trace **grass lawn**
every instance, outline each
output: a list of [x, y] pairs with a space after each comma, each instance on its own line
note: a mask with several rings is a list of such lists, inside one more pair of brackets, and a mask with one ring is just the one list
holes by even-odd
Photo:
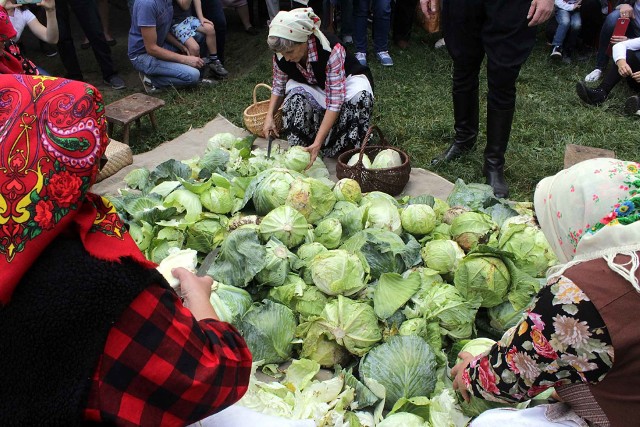
[[[523, 68], [518, 83], [517, 110], [507, 157], [506, 176], [511, 188], [511, 198], [515, 200], [531, 200], [536, 183], [542, 178], [562, 169], [565, 145], [569, 143], [612, 149], [618, 158], [639, 160], [638, 144], [640, 140], [638, 119], [623, 115], [624, 100], [633, 93], [624, 83], [615, 88], [610, 99], [600, 108], [583, 106], [575, 93], [575, 84], [593, 68], [595, 53], [583, 60], [570, 64], [549, 62], [549, 49], [541, 32], [533, 53]], [[389, 68], [381, 67], [369, 52], [370, 62], [375, 81], [375, 104], [372, 122], [380, 127], [389, 141], [408, 152], [414, 167], [430, 169], [430, 160], [445, 148], [453, 136], [453, 121], [450, 88], [451, 61], [446, 49], [434, 50], [433, 45], [437, 38], [416, 27], [409, 49], [402, 51], [392, 46], [390, 51], [396, 65]], [[271, 57], [266, 47], [266, 28], [262, 35], [253, 37], [237, 32], [231, 34], [227, 46], [227, 65], [232, 77], [218, 86], [177, 91], [171, 90], [158, 95], [168, 102], [158, 113], [160, 131], [154, 134], [146, 124], [140, 132], [133, 128], [131, 139], [134, 152], [143, 152], [194, 127], [202, 126], [220, 113], [237, 125], [242, 127], [242, 112], [251, 102], [252, 90], [257, 82], [271, 83]], [[438, 167], [433, 171], [452, 181], [459, 177], [468, 182], [485, 182], [481, 172], [485, 121], [481, 119], [481, 133], [477, 147], [468, 155], [458, 161]], [[110, 102], [142, 88], [134, 87], [124, 92], [104, 91], [105, 99]], [[481, 79], [481, 118], [485, 115], [486, 80], [483, 72]], [[266, 99], [268, 93], [264, 89], [258, 93], [258, 100]], [[114, 139], [121, 139], [121, 129], [115, 129]]]

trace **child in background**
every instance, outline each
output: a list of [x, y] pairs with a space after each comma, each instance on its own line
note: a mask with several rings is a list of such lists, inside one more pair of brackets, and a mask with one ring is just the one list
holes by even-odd
[[563, 59], [563, 46], [568, 33], [569, 37], [566, 44], [565, 58], [569, 59], [571, 51], [575, 46], [581, 26], [581, 19], [580, 10], [581, 0], [555, 0], [556, 12], [556, 18], [558, 25], [552, 44], [552, 51], [550, 55], [551, 59]]
[[204, 17], [202, 11], [201, 0], [173, 0], [174, 11], [173, 22], [170, 32], [186, 47], [186, 54], [199, 57], [200, 55], [200, 46], [194, 37], [199, 33], [204, 35], [209, 56], [203, 59], [208, 66], [214, 77], [220, 79], [228, 76], [228, 71], [225, 69], [217, 55], [217, 50], [215, 30], [212, 22]]

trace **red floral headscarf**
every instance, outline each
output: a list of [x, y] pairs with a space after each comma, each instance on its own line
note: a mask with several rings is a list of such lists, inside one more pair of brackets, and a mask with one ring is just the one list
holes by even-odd
[[94, 87], [86, 83], [49, 77], [20, 75], [0, 75], [0, 305], [8, 303], [15, 288], [23, 276], [40, 254], [61, 232], [70, 231], [79, 235], [87, 251], [96, 258], [117, 262], [123, 257], [132, 257], [141, 264], [151, 268], [154, 264], [146, 260], [126, 230], [122, 221], [109, 201], [87, 191], [96, 179], [100, 160], [109, 141], [107, 134], [102, 97]]
[[[24, 73], [22, 65], [20, 61], [6, 51], [4, 50], [0, 50], [0, 74], [5, 74], [18, 73], [20, 74]], [[0, 42], [5, 42], [10, 43], [12, 38], [16, 36], [16, 31], [11, 22], [8, 14], [5, 8], [0, 6]]]

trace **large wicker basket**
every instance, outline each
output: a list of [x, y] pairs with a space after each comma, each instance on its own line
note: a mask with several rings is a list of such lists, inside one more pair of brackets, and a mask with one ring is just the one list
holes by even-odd
[[[403, 151], [395, 147], [390, 146], [380, 130], [377, 126], [371, 126], [367, 132], [360, 148], [356, 148], [342, 153], [337, 159], [336, 174], [339, 179], [346, 178], [350, 178], [355, 180], [360, 184], [362, 192], [381, 191], [394, 196], [398, 195], [402, 192], [408, 181], [410, 176], [411, 168], [409, 156]], [[397, 151], [400, 155], [402, 162], [400, 166], [382, 169], [371, 169], [365, 168], [362, 162], [363, 155], [365, 154], [372, 159], [381, 151], [386, 149], [391, 149]], [[378, 133], [381, 145], [367, 145], [371, 137], [374, 130]], [[351, 166], [347, 164], [352, 155], [360, 153], [358, 161]]]
[[[253, 104], [249, 106], [244, 110], [243, 115], [245, 126], [251, 133], [260, 137], [265, 137], [263, 130], [265, 119], [268, 111], [270, 99], [258, 102], [256, 98], [256, 90], [260, 87], [264, 87], [268, 89], [270, 94], [272, 88], [264, 83], [258, 83], [253, 90]], [[275, 124], [278, 132], [282, 129], [282, 113], [281, 108], [274, 114]]]

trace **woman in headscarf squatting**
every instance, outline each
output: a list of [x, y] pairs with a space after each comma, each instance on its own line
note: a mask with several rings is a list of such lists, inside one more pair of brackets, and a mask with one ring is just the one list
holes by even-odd
[[181, 426], [196, 422], [235, 403], [247, 391], [252, 357], [242, 337], [230, 324], [219, 321], [209, 301], [212, 282], [210, 277], [199, 277], [180, 267], [172, 272], [179, 279], [184, 303], [138, 248], [111, 203], [90, 191], [107, 145], [105, 110], [99, 91], [87, 83], [57, 78], [14, 74], [0, 76], [0, 366], [0, 426], [25, 426], [48, 425], [71, 426], [99, 423], [114, 425]]
[[18, 45], [12, 39], [16, 37], [17, 33], [11, 22], [8, 14], [5, 8], [0, 5], [0, 74], [25, 74], [36, 75], [40, 74], [35, 64], [31, 61], [23, 56]]
[[265, 135], [279, 135], [274, 122], [274, 115], [282, 105], [283, 123], [282, 135], [292, 145], [304, 146], [311, 153], [311, 164], [319, 153], [328, 157], [335, 157], [345, 150], [359, 146], [369, 127], [373, 104], [373, 80], [369, 69], [358, 62], [354, 55], [346, 52], [336, 36], [320, 32], [320, 20], [311, 8], [300, 8], [289, 11], [280, 11], [270, 23], [268, 43], [270, 49], [275, 52], [273, 60], [273, 84], [269, 107], [263, 130]]
[[640, 309], [640, 163], [601, 158], [584, 161], [543, 180], [538, 184], [534, 198], [535, 209], [541, 228], [562, 264], [552, 268], [548, 274], [547, 285], [539, 293], [520, 323], [505, 333], [501, 340], [486, 353], [473, 358], [469, 353], [461, 353], [462, 361], [453, 368], [454, 386], [466, 399], [469, 395], [497, 402], [517, 402], [526, 400], [554, 386], [560, 402], [517, 411], [512, 409], [494, 409], [483, 413], [470, 424], [474, 427], [519, 426], [616, 427], [637, 426], [640, 411], [640, 334], [636, 321]]

